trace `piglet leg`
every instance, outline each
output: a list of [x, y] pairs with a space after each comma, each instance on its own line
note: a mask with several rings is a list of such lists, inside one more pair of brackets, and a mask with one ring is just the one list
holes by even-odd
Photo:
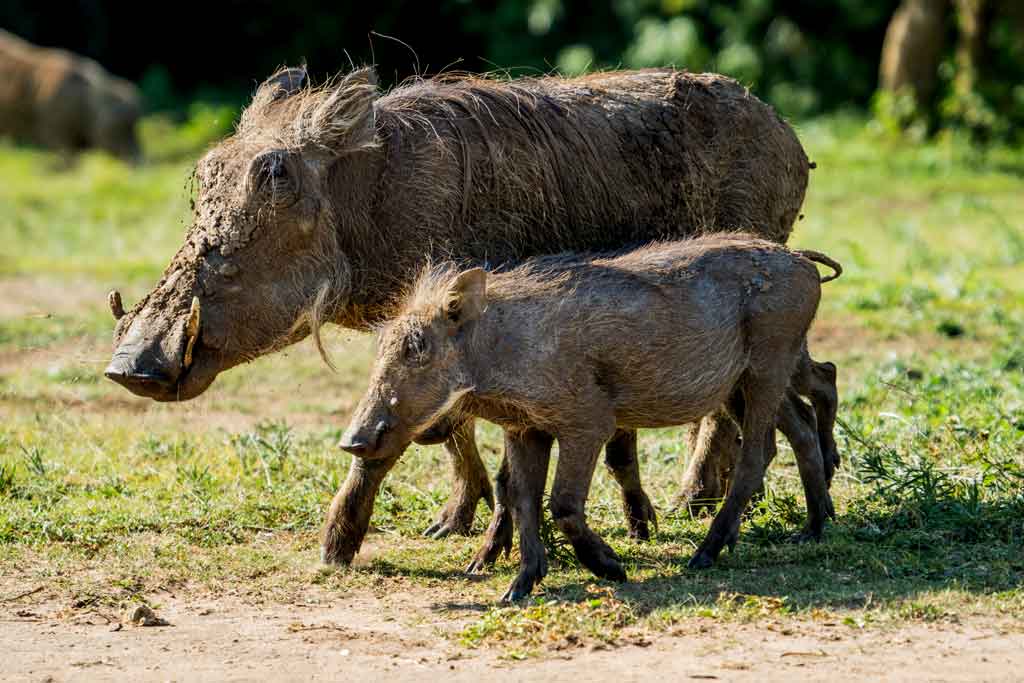
[[829, 494], [825, 468], [819, 444], [815, 411], [798, 397], [791, 388], [781, 404], [776, 424], [786, 437], [793, 449], [803, 486], [808, 513], [807, 527], [794, 540], [800, 542], [808, 540], [821, 540], [826, 517], [835, 517], [834, 508]]
[[331, 502], [321, 533], [321, 559], [326, 564], [349, 565], [358, 551], [368, 529], [375, 499], [384, 478], [397, 461], [399, 456], [372, 461], [353, 457], [348, 477]]
[[508, 490], [512, 517], [519, 530], [520, 546], [520, 571], [501, 600], [511, 603], [526, 597], [547, 573], [546, 551], [540, 537], [540, 526], [544, 488], [546, 481], [552, 441], [550, 435], [531, 429], [518, 433], [515, 438], [506, 438], [506, 445], [511, 447], [506, 451], [509, 468], [509, 485]]
[[513, 444], [509, 441], [519, 439], [518, 431], [514, 437], [506, 430], [505, 439], [505, 454], [495, 480], [495, 504], [491, 521], [485, 533], [484, 542], [466, 569], [467, 574], [478, 573], [495, 563], [502, 553], [508, 555], [511, 551], [513, 543], [513, 521], [511, 508], [510, 480], [511, 476], [508, 454], [515, 448], [523, 444]]
[[657, 529], [657, 520], [654, 507], [642, 486], [640, 478], [637, 445], [637, 434], [635, 430], [619, 430], [605, 447], [605, 464], [621, 488], [622, 501], [630, 537], [639, 540], [648, 540], [650, 536], [650, 525]]
[[730, 400], [732, 411], [742, 422], [742, 445], [729, 493], [722, 507], [714, 519], [708, 534], [689, 563], [689, 568], [707, 568], [713, 565], [725, 545], [734, 546], [738, 537], [741, 516], [754, 493], [762, 486], [766, 464], [771, 460], [775, 445], [774, 438], [776, 415], [789, 382], [789, 373], [783, 375], [781, 371], [765, 373], [766, 377], [759, 377], [748, 371]]
[[[568, 438], [559, 438], [560, 451], [552, 491], [550, 505], [554, 521], [571, 543], [580, 562], [599, 577], [619, 581], [627, 580], [619, 558], [613, 549], [586, 524], [585, 506], [603, 439], [585, 435], [574, 435]], [[614, 433], [614, 429], [609, 429], [607, 435]]]

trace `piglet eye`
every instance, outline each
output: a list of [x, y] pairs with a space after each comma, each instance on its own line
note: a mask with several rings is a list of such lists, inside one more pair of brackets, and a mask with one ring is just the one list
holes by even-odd
[[263, 173], [270, 179], [278, 179], [284, 177], [286, 174], [285, 166], [282, 158], [278, 155], [272, 155], [264, 161]]
[[409, 335], [406, 339], [403, 345], [403, 358], [406, 364], [413, 366], [420, 366], [425, 364], [428, 358], [428, 348], [426, 339], [421, 333], [417, 332]]

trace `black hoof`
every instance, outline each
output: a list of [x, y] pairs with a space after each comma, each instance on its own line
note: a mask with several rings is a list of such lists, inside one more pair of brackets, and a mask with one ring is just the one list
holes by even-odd
[[512, 604], [518, 602], [530, 596], [530, 591], [524, 592], [510, 587], [501, 598], [501, 603]]
[[338, 567], [346, 567], [350, 566], [355, 555], [354, 551], [352, 553], [329, 549], [325, 547], [321, 547], [321, 556], [320, 554], [321, 563], [327, 566]]
[[829, 495], [826, 502], [826, 508], [825, 513], [828, 518], [835, 521], [837, 517], [833, 501]]
[[595, 574], [601, 578], [621, 583], [627, 582], [628, 578], [623, 568], [619, 565], [611, 565], [609, 564], [604, 567], [600, 573], [595, 572]]
[[602, 544], [595, 546], [586, 545], [576, 548], [576, 554], [581, 563], [597, 577], [619, 582], [627, 582], [627, 576], [621, 565], [621, 561], [615, 552], [609, 546]]
[[815, 529], [807, 525], [804, 529], [790, 537], [790, 542], [794, 544], [804, 544], [812, 542], [817, 543], [821, 541], [824, 532], [820, 529]]
[[635, 520], [631, 519], [629, 522], [628, 536], [632, 539], [639, 541], [646, 541], [650, 540], [650, 531], [646, 521]]
[[471, 508], [467, 507], [463, 509], [457, 507], [447, 508], [441, 512], [437, 520], [422, 532], [422, 536], [437, 540], [442, 539], [450, 535], [470, 536], [472, 532], [472, 526], [475, 515], [475, 503]]
[[707, 569], [713, 566], [715, 561], [710, 555], [702, 551], [692, 557], [688, 563], [688, 568], [691, 569], [700, 570]]
[[642, 491], [639, 495], [627, 497], [624, 502], [628, 525], [628, 534], [630, 538], [641, 541], [646, 541], [650, 539], [650, 529], [652, 525], [656, 533], [658, 528], [656, 512], [648, 497]]
[[491, 524], [488, 528], [482, 545], [466, 569], [466, 573], [475, 573], [483, 571], [487, 567], [492, 566], [502, 554], [509, 557], [513, 544], [513, 529], [511, 516], [501, 507], [495, 512]]
[[503, 554], [508, 557], [511, 551], [511, 540], [506, 544], [501, 544], [495, 545], [487, 543], [479, 550], [465, 570], [466, 574], [473, 574], [483, 572], [485, 569], [494, 565], [499, 557]]
[[540, 583], [542, 576], [529, 571], [525, 572], [521, 571], [502, 597], [500, 602], [507, 603], [513, 603], [518, 602], [526, 598], [531, 594], [533, 587]]

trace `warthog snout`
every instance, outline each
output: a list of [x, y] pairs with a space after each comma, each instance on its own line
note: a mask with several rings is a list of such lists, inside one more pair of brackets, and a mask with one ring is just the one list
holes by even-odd
[[[201, 308], [199, 298], [194, 296], [187, 314], [168, 314], [156, 307], [146, 307], [131, 319], [126, 330], [120, 339], [104, 375], [137, 395], [161, 401], [184, 400], [202, 391], [217, 372], [209, 347], [202, 347], [202, 333]], [[122, 322], [126, 315], [120, 297], [115, 290], [109, 297], [112, 313], [121, 315]]]
[[127, 388], [138, 395], [147, 396], [151, 395], [152, 391], [149, 387], [153, 387], [158, 391], [164, 391], [174, 386], [175, 380], [157, 370], [150, 371], [134, 367], [127, 359], [120, 358], [112, 361], [104, 371], [104, 375], [108, 378]]
[[353, 424], [343, 435], [338, 444], [341, 449], [356, 456], [366, 458], [373, 458], [379, 452], [384, 437], [393, 427], [392, 420], [388, 417], [384, 417], [376, 422], [372, 429], [365, 428], [371, 423], [364, 425]]
[[180, 374], [180, 361], [169, 357], [164, 349], [148, 340], [138, 326], [133, 326], [121, 341], [104, 373], [106, 377], [127, 388], [138, 395], [151, 396], [165, 393], [173, 388]]

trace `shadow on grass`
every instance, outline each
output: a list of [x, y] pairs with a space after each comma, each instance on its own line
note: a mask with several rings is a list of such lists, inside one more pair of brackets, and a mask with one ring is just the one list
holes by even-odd
[[[749, 596], [777, 601], [789, 610], [854, 609], [892, 605], [915, 600], [927, 594], [953, 589], [983, 597], [1024, 587], [1024, 548], [1018, 538], [1002, 542], [992, 539], [979, 542], [951, 542], [940, 529], [919, 528], [893, 532], [882, 538], [871, 538], [888, 520], [875, 518], [871, 527], [838, 524], [830, 528], [823, 543], [798, 545], [783, 543], [740, 543], [735, 553], [723, 553], [716, 567], [701, 571], [687, 569], [688, 553], [681, 544], [671, 544], [679, 551], [666, 556], [658, 552], [664, 541], [638, 548], [627, 554], [627, 571], [636, 579], [620, 585], [610, 584], [615, 596], [641, 615], [664, 609], [718, 607], [726, 599]], [[597, 582], [579, 570], [583, 580], [548, 587], [547, 596], [566, 601], [584, 601], [593, 597], [588, 587]], [[691, 540], [686, 533], [679, 540]]]
[[385, 558], [378, 557], [369, 562], [365, 568], [370, 571], [388, 577], [399, 577], [417, 579], [432, 579], [449, 581], [454, 580], [460, 580], [465, 582], [476, 583], [486, 581], [489, 577], [485, 575], [475, 574], [467, 574], [463, 571], [456, 569], [440, 569], [418, 565], [411, 561], [395, 561]]
[[[535, 595], [568, 603], [583, 603], [593, 600], [598, 585], [640, 617], [659, 611], [743, 609], [795, 612], [815, 610], [849, 610], [892, 607], [897, 609], [930, 595], [951, 589], [983, 597], [1020, 589], [1024, 584], [1024, 549], [1020, 534], [963, 541], [954, 540], [958, 530], [920, 520], [908, 529], [905, 509], [891, 513], [849, 514], [830, 526], [822, 543], [794, 544], [786, 541], [781, 530], [773, 540], [752, 532], [747, 525], [735, 552], [723, 552], [716, 566], [708, 570], [690, 570], [686, 565], [703, 532], [671, 526], [650, 543], [618, 544], [630, 581], [620, 584], [601, 581], [582, 568], [552, 562], [552, 571]], [[468, 578], [462, 573], [418, 570], [413, 567], [390, 565], [391, 572], [435, 578]], [[485, 610], [496, 605], [501, 592], [496, 592], [492, 601], [436, 604], [435, 610]], [[517, 562], [502, 561], [492, 573], [512, 580], [517, 570]], [[1000, 504], [983, 509], [983, 518], [1005, 511]]]

